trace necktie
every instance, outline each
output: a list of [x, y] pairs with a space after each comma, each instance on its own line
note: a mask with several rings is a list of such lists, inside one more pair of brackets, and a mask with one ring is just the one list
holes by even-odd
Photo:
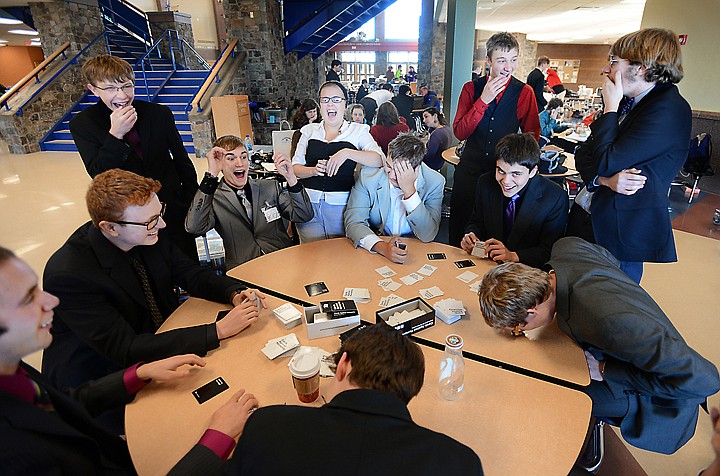
[[132, 265], [137, 275], [140, 279], [145, 297], [146, 299], [152, 320], [156, 328], [160, 327], [164, 321], [164, 319], [158, 308], [150, 283], [146, 269], [141, 261], [131, 256]]
[[35, 405], [39, 408], [46, 411], [54, 411], [54, 406], [47, 391], [31, 378], [28, 375], [28, 378], [32, 384], [34, 388], [36, 393], [35, 400]]
[[138, 132], [134, 127], [125, 135], [125, 138], [139, 159], [143, 160], [142, 150], [140, 142], [140, 136]]
[[635, 99], [634, 97], [632, 98], [625, 98], [621, 101], [619, 113], [619, 117], [623, 117], [629, 113], [631, 109]]
[[509, 202], [505, 210], [504, 219], [504, 232], [505, 230], [504, 237], [506, 242], [510, 234], [514, 223], [516, 212], [516, 202], [519, 198], [519, 194], [515, 194], [515, 195], [511, 197]]
[[237, 193], [240, 199], [241, 203], [245, 210], [247, 214], [249, 220], [252, 224], [253, 219], [252, 210], [252, 206], [245, 193], [245, 190], [238, 190], [238, 192]]

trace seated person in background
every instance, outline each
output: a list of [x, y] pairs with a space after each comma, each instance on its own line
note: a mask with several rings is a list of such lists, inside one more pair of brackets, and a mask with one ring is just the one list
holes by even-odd
[[553, 248], [548, 264], [551, 269], [547, 272], [517, 263], [507, 263], [490, 270], [482, 280], [479, 291], [480, 308], [487, 323], [496, 328], [527, 330], [536, 329], [550, 324], [557, 314], [557, 326], [584, 349], [591, 380], [585, 391], [592, 399], [592, 415], [609, 424], [619, 426], [623, 437], [629, 444], [646, 450], [667, 454], [674, 453], [690, 439], [695, 431], [698, 415], [698, 406], [706, 404], [706, 398], [720, 390], [720, 380], [716, 367], [689, 347], [672, 323], [650, 296], [620, 269], [619, 262], [606, 249], [574, 237], [560, 239]]
[[355, 100], [358, 102], [365, 97], [368, 93], [368, 84], [367, 79], [362, 79], [360, 85], [356, 94]]
[[[4, 475], [69, 474], [135, 474], [126, 442], [93, 422], [91, 415], [110, 408], [122, 408], [133, 399], [135, 394], [148, 384], [152, 386], [189, 375], [186, 365], [203, 367], [206, 362], [194, 355], [179, 355], [160, 361], [136, 364], [95, 381], [89, 382], [67, 394], [60, 392], [32, 367], [22, 362], [23, 358], [50, 345], [53, 310], [58, 304], [58, 298], [39, 288], [35, 273], [9, 250], [0, 246], [0, 443], [0, 466]], [[233, 439], [241, 432], [250, 410], [259, 404], [254, 397], [241, 390], [212, 415], [208, 428], [199, 441], [173, 469], [179, 473], [218, 474], [232, 447]]]
[[563, 235], [567, 221], [569, 204], [567, 193], [557, 184], [538, 174], [539, 147], [532, 134], [510, 134], [499, 140], [495, 152], [497, 172], [481, 175], [477, 182], [474, 208], [461, 244], [464, 250], [471, 254], [477, 241], [485, 241], [487, 257], [499, 262], [514, 261], [537, 267], [543, 266], [549, 257], [553, 244]]
[[436, 92], [430, 90], [428, 86], [422, 86], [420, 89], [420, 93], [423, 97], [423, 107], [425, 108], [434, 107], [440, 111], [442, 110], [441, 103]]
[[[246, 147], [240, 138], [229, 135], [216, 140], [212, 148], [207, 154], [208, 168], [188, 212], [185, 224], [187, 231], [196, 235], [203, 234], [214, 228], [223, 239], [228, 269], [260, 256], [293, 245], [283, 219], [293, 222], [302, 223], [309, 221], [314, 215], [312, 204], [304, 188], [295, 175], [289, 157], [280, 154], [273, 158], [278, 172], [287, 182], [288, 188], [284, 189], [277, 180], [256, 180], [248, 177], [249, 163]], [[219, 180], [220, 171], [224, 177]]]
[[416, 82], [417, 74], [414, 67], [409, 65], [407, 74], [405, 76], [405, 81], [409, 83]]
[[376, 119], [376, 124], [370, 128], [370, 133], [374, 140], [381, 148], [383, 153], [387, 155], [388, 149], [388, 144], [401, 133], [410, 131], [405, 121], [404, 117], [399, 116], [398, 112], [395, 106], [392, 102], [386, 102], [379, 107]]
[[294, 153], [301, 136], [300, 129], [306, 125], [312, 123], [316, 123], [321, 121], [320, 110], [319, 106], [314, 99], [308, 98], [303, 101], [290, 122], [294, 131], [291, 143], [291, 157]]
[[353, 104], [349, 106], [346, 115], [346, 120], [356, 123], [361, 124], [366, 124], [365, 117], [365, 113], [364, 108], [362, 104]]
[[422, 115], [423, 117], [423, 123], [427, 126], [430, 131], [426, 153], [423, 162], [431, 168], [435, 170], [440, 170], [445, 162], [442, 156], [442, 152], [449, 148], [452, 142], [453, 137], [452, 132], [444, 115], [435, 108], [431, 107], [424, 110]]
[[[158, 231], [165, 226], [163, 218], [164, 205], [158, 200], [159, 182], [114, 168], [95, 177], [85, 197], [92, 221], [80, 227], [48, 261], [44, 274], [44, 289], [60, 298], [52, 331], [55, 340], [43, 354], [43, 373], [64, 390], [103, 376], [140, 361], [149, 361], [186, 353], [203, 355], [219, 346], [221, 340], [236, 335], [257, 320], [258, 312], [255, 295], [265, 298], [259, 292], [248, 290], [236, 279], [216, 275], [213, 270], [187, 258], [167, 239], [158, 239]], [[209, 324], [177, 329], [159, 334], [154, 333], [179, 305], [174, 286], [179, 286], [191, 295], [212, 301], [230, 303], [235, 306], [223, 320]]]
[[554, 133], [560, 133], [568, 129], [568, 125], [560, 125], [557, 118], [561, 118], [564, 113], [563, 102], [560, 98], [552, 98], [548, 103], [546, 107], [539, 115], [541, 131], [541, 136], [551, 139]]
[[[239, 440], [226, 474], [261, 476], [267, 475], [334, 476], [340, 474], [369, 475], [450, 475], [479, 476], [483, 474], [480, 459], [471, 449], [445, 435], [421, 427], [412, 421], [406, 405], [421, 389], [425, 373], [424, 356], [419, 346], [387, 325], [381, 323], [359, 329], [341, 344], [340, 348], [334, 355], [336, 370], [324, 393], [328, 403], [318, 408], [295, 405], [276, 405], [260, 408], [249, 418]], [[321, 440], [311, 437], [310, 433], [320, 436]]]
[[376, 252], [397, 263], [403, 263], [407, 255], [407, 251], [399, 238], [392, 238], [385, 242], [376, 235], [381, 234], [394, 237], [412, 235], [425, 242], [431, 242], [437, 234], [441, 218], [441, 209], [445, 180], [440, 174], [422, 163], [426, 147], [421, 140], [412, 134], [402, 134], [390, 143], [388, 155], [383, 169], [363, 168], [351, 192], [344, 218], [346, 234], [353, 242], [355, 247], [362, 247], [372, 252]]
[[398, 95], [392, 98], [391, 102], [395, 105], [399, 116], [404, 118], [407, 125], [412, 131], [416, 130], [415, 118], [412, 115], [413, 104], [414, 102], [413, 98], [410, 94], [410, 87], [407, 85], [401, 85], [398, 91]]
[[96, 104], [84, 109], [70, 120], [69, 127], [72, 137], [88, 173], [92, 178], [109, 169], [118, 168], [160, 181], [162, 188], [158, 198], [167, 205], [166, 221], [167, 227], [161, 234], [166, 235], [191, 259], [197, 255], [194, 238], [184, 230], [184, 219], [193, 196], [197, 189], [197, 173], [189, 157], [175, 123], [173, 112], [165, 105], [135, 98], [135, 74], [131, 65], [119, 57], [99, 54], [82, 64], [82, 71], [87, 83], [87, 88], [99, 99]]

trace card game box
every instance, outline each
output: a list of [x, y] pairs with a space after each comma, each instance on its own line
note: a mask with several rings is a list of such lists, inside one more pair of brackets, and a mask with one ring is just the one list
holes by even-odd
[[340, 334], [353, 328], [360, 324], [360, 316], [355, 307], [355, 314], [341, 317], [329, 317], [327, 313], [323, 312], [320, 306], [304, 307], [304, 321], [306, 326], [308, 339], [313, 339], [331, 336]]
[[[384, 321], [399, 331], [405, 336], [435, 325], [435, 309], [422, 299], [418, 297], [378, 311], [376, 313], [376, 323]], [[407, 320], [399, 322], [392, 322], [392, 317], [398, 315], [404, 314], [412, 317]]]
[[327, 314], [328, 319], [334, 319], [356, 315], [360, 315], [359, 314], [355, 300], [337, 300], [335, 301], [322, 301], [320, 304], [321, 312]]

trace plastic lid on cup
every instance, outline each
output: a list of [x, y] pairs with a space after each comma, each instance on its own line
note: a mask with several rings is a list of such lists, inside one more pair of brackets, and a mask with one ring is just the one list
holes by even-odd
[[311, 353], [306, 353], [294, 357], [290, 363], [290, 371], [293, 376], [300, 379], [304, 379], [312, 377], [320, 371], [320, 361], [316, 355]]
[[446, 344], [449, 348], [454, 349], [460, 349], [462, 348], [464, 344], [463, 340], [461, 336], [455, 334], [451, 334], [446, 337]]

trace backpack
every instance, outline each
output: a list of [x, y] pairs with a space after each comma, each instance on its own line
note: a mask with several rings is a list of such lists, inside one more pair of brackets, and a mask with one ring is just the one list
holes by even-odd
[[712, 138], [710, 134], [706, 133], [701, 133], [690, 140], [690, 143], [688, 157], [683, 167], [684, 170], [689, 173], [698, 172], [704, 172], [708, 167], [712, 153]]

